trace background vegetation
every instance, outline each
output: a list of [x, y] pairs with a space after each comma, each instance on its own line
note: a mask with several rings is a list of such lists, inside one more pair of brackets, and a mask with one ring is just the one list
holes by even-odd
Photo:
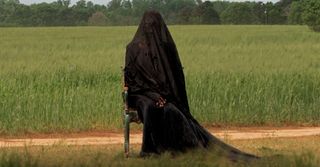
[[150, 9], [154, 9], [161, 12], [167, 23], [172, 24], [305, 24], [310, 25], [311, 29], [318, 30], [320, 23], [320, 1], [316, 0], [281, 0], [277, 3], [249, 2], [208, 1], [196, 0], [111, 0], [105, 5], [94, 4], [90, 1], [80, 0], [71, 6], [70, 0], [60, 0], [50, 3], [43, 3], [28, 5], [21, 4], [18, 0], [0, 0], [0, 26], [64, 26], [95, 25], [99, 26], [106, 25], [137, 25], [144, 11]]
[[[292, 125], [319, 125], [320, 115], [320, 60], [319, 56], [320, 44], [320, 35], [313, 32], [304, 26], [198, 26], [170, 26], [169, 28], [176, 42], [184, 67], [187, 83], [187, 91], [192, 113], [202, 124], [221, 126], [246, 126], [269, 125], [275, 126]], [[125, 48], [136, 30], [136, 27], [96, 27], [22, 28], [0, 28], [0, 133], [4, 134], [13, 133], [74, 131], [116, 129], [121, 128], [122, 120], [121, 81], [121, 67], [124, 61]]]

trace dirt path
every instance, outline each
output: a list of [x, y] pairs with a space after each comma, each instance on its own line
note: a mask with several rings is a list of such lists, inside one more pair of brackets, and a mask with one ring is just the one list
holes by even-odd
[[[22, 138], [18, 139], [6, 138], [0, 138], [0, 147], [13, 147], [36, 146], [64, 145], [98, 145], [123, 144], [123, 133], [101, 132], [94, 132], [92, 133], [79, 134], [63, 135], [43, 135], [33, 136], [30, 138]], [[223, 140], [230, 140], [253, 139], [265, 138], [288, 137], [294, 137], [311, 136], [320, 135], [320, 127], [308, 127], [306, 128], [282, 128], [278, 129], [252, 128], [243, 128], [226, 130], [224, 129], [210, 129], [210, 132], [219, 138]], [[133, 132], [130, 136], [130, 144], [141, 144], [141, 132]]]

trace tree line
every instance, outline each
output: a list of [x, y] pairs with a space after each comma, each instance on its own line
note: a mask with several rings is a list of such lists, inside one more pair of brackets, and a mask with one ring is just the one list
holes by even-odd
[[161, 13], [168, 24], [307, 24], [312, 27], [316, 27], [320, 24], [319, 20], [320, 16], [320, 0], [281, 0], [276, 3], [269, 2], [265, 3], [261, 2], [239, 2], [217, 1], [187, 0], [111, 0], [105, 5], [94, 4], [92, 1], [80, 0], [71, 6], [70, 0], [60, 0], [50, 3], [41, 3], [28, 5], [22, 4], [17, 0], [0, 0], [0, 26], [68, 26], [91, 25], [137, 25], [144, 11], [151, 9], [157, 10]]

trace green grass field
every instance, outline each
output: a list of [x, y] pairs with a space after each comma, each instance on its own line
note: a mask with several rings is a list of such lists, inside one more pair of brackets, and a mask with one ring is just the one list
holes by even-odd
[[138, 158], [139, 145], [134, 145], [130, 159], [125, 159], [122, 151], [122, 146], [118, 145], [86, 146], [73, 146], [59, 145], [40, 147], [10, 148], [0, 148], [0, 167], [12, 166], [16, 167], [23, 166], [32, 167], [69, 166], [97, 167], [98, 166], [125, 166], [123, 167], [134, 166], [139, 167], [143, 166], [150, 167], [148, 166], [160, 167], [193, 166], [191, 167], [216, 166], [228, 167], [239, 166], [262, 167], [305, 167], [318, 167], [320, 162], [319, 150], [320, 136], [313, 137], [297, 138], [282, 138], [266, 139], [244, 140], [234, 140], [227, 142], [245, 151], [256, 154], [263, 158], [250, 164], [240, 163], [232, 163], [225, 158], [216, 154], [211, 150], [194, 150], [187, 153], [172, 155], [168, 153], [158, 156], [154, 156], [146, 159]]
[[[226, 126], [253, 126], [272, 125], [276, 126], [291, 125], [320, 125], [320, 34], [312, 32], [305, 26], [171, 26], [169, 28], [177, 45], [184, 68], [187, 82], [187, 90], [190, 106], [193, 114], [201, 123]], [[60, 132], [94, 130], [117, 129], [121, 128], [122, 121], [121, 82], [121, 68], [123, 64], [126, 44], [130, 41], [136, 31], [136, 27], [58, 27], [54, 28], [0, 28], [0, 134], [19, 134], [29, 132]]]

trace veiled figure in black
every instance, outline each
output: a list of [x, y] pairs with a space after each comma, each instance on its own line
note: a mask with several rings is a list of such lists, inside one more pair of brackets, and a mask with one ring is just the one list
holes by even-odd
[[189, 149], [196, 148], [211, 148], [226, 156], [232, 160], [243, 159], [255, 159], [258, 157], [243, 152], [233, 147], [226, 144], [212, 135], [199, 124], [190, 113], [185, 86], [185, 82], [183, 70], [175, 44], [169, 31], [160, 14], [155, 11], [147, 11], [144, 14], [137, 31], [133, 39], [127, 46], [125, 62], [125, 83], [129, 90], [129, 106], [137, 108], [139, 117], [143, 123], [143, 140], [140, 155], [147, 155], [151, 153], [159, 154], [165, 151], [174, 151], [183, 152]]

